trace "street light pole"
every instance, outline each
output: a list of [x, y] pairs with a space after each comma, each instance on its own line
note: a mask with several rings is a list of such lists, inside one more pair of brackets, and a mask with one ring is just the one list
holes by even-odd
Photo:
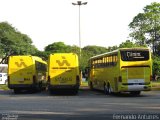
[[81, 29], [80, 25], [81, 27], [80, 16], [80, 6], [82, 5], [86, 5], [87, 3], [88, 2], [77, 1], [77, 3], [72, 3], [72, 5], [78, 5], [79, 7], [79, 49], [80, 47], [79, 52], [79, 56], [81, 60]]

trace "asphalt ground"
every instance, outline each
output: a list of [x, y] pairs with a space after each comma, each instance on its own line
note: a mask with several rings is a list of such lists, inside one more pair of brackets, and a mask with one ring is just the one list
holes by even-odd
[[61, 94], [51, 94], [47, 91], [45, 91], [34, 93], [23, 92], [19, 94], [14, 94], [12, 90], [0, 90], [0, 118], [4, 120], [6, 119], [9, 120], [47, 120], [110, 120], [117, 119], [115, 120], [130, 119], [149, 119], [160, 120], [160, 91], [153, 91], [143, 92], [138, 96], [133, 96], [128, 93], [116, 94], [111, 95], [107, 96], [101, 91], [96, 91], [98, 90], [92, 91], [87, 88], [89, 87], [82, 87], [77, 95], [73, 95], [65, 92], [61, 92]]

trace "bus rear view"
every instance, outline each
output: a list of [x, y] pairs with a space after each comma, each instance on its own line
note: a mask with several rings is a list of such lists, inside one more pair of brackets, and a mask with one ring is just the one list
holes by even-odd
[[73, 92], [71, 93], [77, 94], [79, 88], [80, 82], [79, 69], [78, 56], [76, 54], [72, 53], [54, 53], [56, 54], [52, 54], [49, 56], [48, 65], [48, 81], [49, 85], [48, 88], [51, 93], [52, 93], [57, 90], [70, 90]]
[[20, 91], [27, 90], [35, 92], [33, 91], [38, 91], [44, 89], [45, 89], [47, 81], [46, 80], [47, 65], [45, 61], [44, 61], [40, 58], [35, 56], [25, 55], [27, 56], [24, 55], [20, 56], [10, 56], [9, 58], [9, 62], [8, 75], [9, 73], [8, 80], [8, 86], [9, 88], [14, 90], [15, 93], [19, 93]]
[[121, 90], [122, 91], [129, 91], [134, 94], [140, 94], [140, 91], [146, 91], [151, 90], [151, 83], [150, 81], [152, 77], [152, 70], [151, 59], [151, 55], [149, 49], [122, 49], [121, 51], [120, 49], [121, 58], [120, 67], [121, 71], [121, 75], [119, 81], [120, 82], [122, 83]]

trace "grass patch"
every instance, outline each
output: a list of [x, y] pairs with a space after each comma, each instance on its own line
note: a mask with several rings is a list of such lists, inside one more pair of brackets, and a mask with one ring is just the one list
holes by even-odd
[[154, 81], [156, 82], [151, 82], [153, 88], [154, 87], [160, 87], [160, 82], [158, 81], [159, 82]]
[[9, 90], [8, 86], [6, 85], [0, 85], [0, 90]]
[[153, 81], [151, 82], [152, 90], [159, 91], [160, 91], [160, 82], [158, 81]]
[[82, 87], [86, 87], [85, 86], [87, 87], [88, 85], [88, 81], [82, 81], [81, 84]]

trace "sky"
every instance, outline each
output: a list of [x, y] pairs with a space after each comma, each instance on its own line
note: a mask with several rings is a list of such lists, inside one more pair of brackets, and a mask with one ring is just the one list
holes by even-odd
[[[72, 5], [72, 2], [78, 2], [75, 0], [0, 0], [0, 22], [6, 21], [14, 27], [23, 34], [27, 34], [32, 40], [34, 45], [40, 50], [44, 50], [44, 47], [55, 42], [59, 42], [59, 41], [63, 42], [67, 45], [74, 45], [79, 46], [79, 7]], [[143, 8], [147, 5], [149, 5], [153, 2], [160, 2], [160, 0], [82, 0], [82, 2], [88, 2], [87, 5], [83, 5], [80, 7], [81, 17], [80, 22], [81, 20], [81, 47], [92, 45], [100, 46], [105, 47], [117, 45], [117, 46], [128, 39], [130, 31], [128, 26], [129, 24], [137, 14], [143, 12]]]

